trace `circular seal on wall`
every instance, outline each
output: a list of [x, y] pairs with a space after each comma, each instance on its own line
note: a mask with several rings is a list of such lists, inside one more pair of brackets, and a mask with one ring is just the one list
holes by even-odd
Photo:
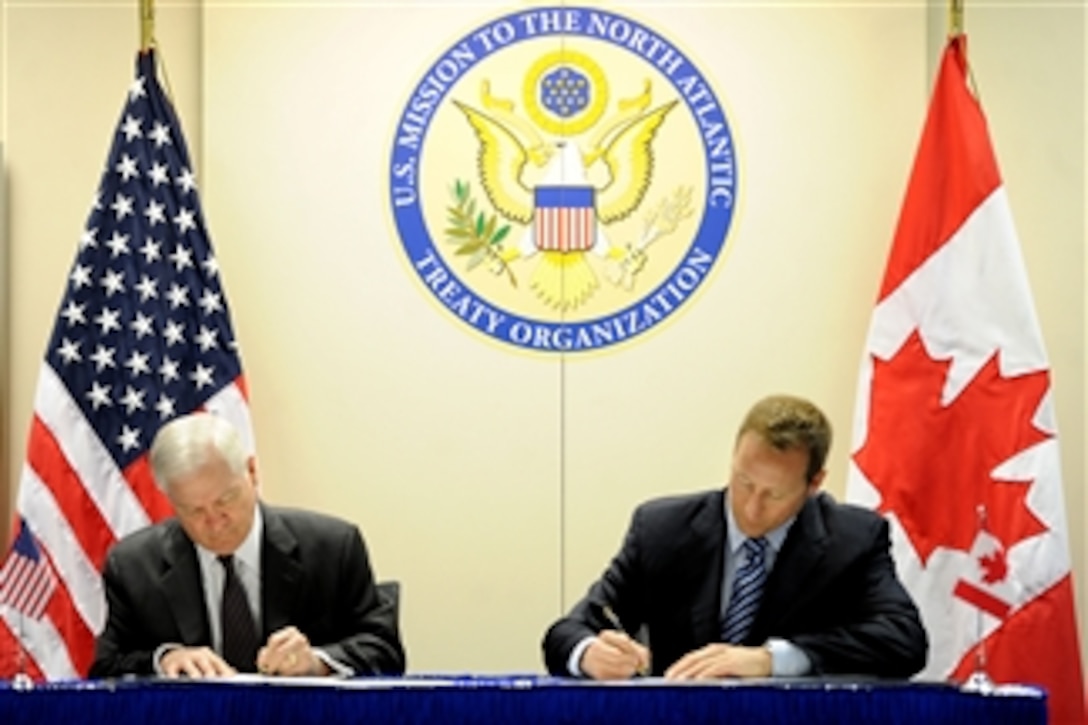
[[614, 12], [584, 7], [537, 7], [502, 16], [467, 34], [441, 55], [413, 90], [395, 129], [389, 172], [390, 203], [401, 244], [412, 269], [435, 300], [466, 325], [505, 344], [542, 352], [592, 351], [630, 341], [676, 314], [706, 279], [725, 247], [737, 198], [738, 174], [730, 126], [708, 80], [680, 50], [656, 31]]

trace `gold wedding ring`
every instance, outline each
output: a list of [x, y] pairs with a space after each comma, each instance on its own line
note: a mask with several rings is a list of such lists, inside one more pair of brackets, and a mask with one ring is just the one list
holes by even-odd
[[295, 653], [290, 653], [287, 658], [287, 663], [288, 667], [294, 667], [297, 661], [297, 657], [296, 657]]

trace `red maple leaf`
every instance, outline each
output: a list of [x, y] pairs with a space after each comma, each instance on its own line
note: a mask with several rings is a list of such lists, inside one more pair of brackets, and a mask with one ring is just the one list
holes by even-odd
[[867, 438], [853, 459], [881, 495], [880, 512], [894, 512], [924, 565], [938, 546], [969, 552], [980, 527], [980, 509], [985, 513], [986, 528], [1007, 549], [1017, 542], [1047, 530], [1025, 505], [1024, 499], [1033, 480], [1003, 481], [992, 478], [991, 470], [1014, 455], [1052, 436], [1030, 422], [1049, 386], [1049, 374], [1044, 371], [1006, 378], [1001, 376], [995, 353], [969, 384], [947, 407], [940, 400], [950, 362], [932, 359], [915, 330], [894, 357], [887, 362], [874, 358]]
[[989, 554], [984, 555], [979, 558], [979, 562], [980, 566], [983, 571], [983, 581], [988, 584], [992, 584], [1004, 580], [1007, 574], [1007, 561], [1003, 550], [996, 550]]

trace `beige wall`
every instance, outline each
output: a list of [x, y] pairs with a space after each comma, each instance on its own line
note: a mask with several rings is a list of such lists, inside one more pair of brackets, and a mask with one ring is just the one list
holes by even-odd
[[[619, 350], [588, 356], [546, 357], [513, 352], [470, 332], [431, 300], [407, 269], [387, 211], [384, 176], [395, 120], [426, 67], [461, 34], [518, 5], [502, 2], [289, 4], [159, 1], [158, 27], [178, 107], [198, 169], [208, 224], [221, 263], [252, 395], [265, 498], [332, 511], [361, 524], [379, 576], [400, 578], [405, 588], [403, 626], [413, 671], [538, 671], [538, 643], [544, 627], [583, 592], [617, 548], [633, 505], [649, 496], [713, 486], [725, 472], [733, 427], [754, 397], [773, 390], [798, 391], [824, 403], [841, 437], [831, 459], [830, 489], [843, 493], [859, 355], [921, 126], [944, 31], [943, 9], [900, 3], [624, 3], [616, 8], [658, 29], [694, 59], [726, 105], [740, 158], [742, 194], [726, 254], [693, 303], [661, 329]], [[21, 451], [41, 353], [131, 71], [136, 41], [136, 9], [90, 2], [50, 6], [4, 1], [1, 128], [10, 203], [10, 408], [4, 414], [9, 449]], [[1084, 479], [1085, 218], [1085, 21], [1082, 7], [991, 2], [967, 12], [971, 57], [1011, 199], [1053, 367], [1082, 636], [1088, 628]], [[3, 471], [12, 482], [21, 463], [14, 454]]]
[[[10, 415], [9, 384], [10, 379], [9, 366], [10, 355], [9, 344], [9, 273], [8, 255], [9, 243], [7, 224], [7, 188], [6, 184], [7, 166], [4, 160], [4, 141], [6, 134], [6, 53], [0, 51], [0, 541], [7, 541], [8, 522], [10, 518], [11, 502], [8, 495], [8, 455]], [[6, 29], [6, 5], [0, 4], [0, 48], [7, 48]]]

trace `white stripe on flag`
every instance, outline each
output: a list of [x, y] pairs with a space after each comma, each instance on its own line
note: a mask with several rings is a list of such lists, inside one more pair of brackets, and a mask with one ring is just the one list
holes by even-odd
[[50, 491], [31, 468], [24, 464], [19, 493], [18, 512], [25, 519], [26, 525], [48, 553], [56, 571], [64, 583], [75, 608], [90, 631], [95, 634], [99, 633], [104, 625], [106, 609], [100, 576], [95, 566], [87, 557], [79, 541]]
[[8, 558], [7, 562], [0, 571], [0, 600], [22, 611], [29, 617], [40, 618], [51, 594], [55, 587], [54, 579], [44, 559], [38, 563], [19, 553], [15, 553]]
[[110, 527], [115, 540], [150, 523], [150, 518], [93, 428], [88, 422], [53, 369], [44, 362], [40, 367], [35, 406], [35, 412], [52, 434], [69, 464], [79, 477], [85, 489]]
[[0, 616], [17, 639], [21, 640], [34, 662], [48, 680], [72, 679], [79, 676], [69, 656], [67, 645], [49, 618], [34, 620], [22, 615], [8, 606], [0, 605]]
[[[55, 585], [47, 569], [36, 569], [36, 573], [29, 573], [23, 581], [25, 591], [20, 594], [23, 598], [22, 606], [28, 615], [34, 618], [41, 618], [50, 597], [55, 589]], [[20, 602], [15, 602], [15, 606], [19, 606]]]
[[0, 601], [6, 602], [17, 608], [25, 610], [26, 606], [24, 599], [28, 573], [33, 567], [33, 562], [21, 555], [14, 555], [9, 557], [0, 573]]

